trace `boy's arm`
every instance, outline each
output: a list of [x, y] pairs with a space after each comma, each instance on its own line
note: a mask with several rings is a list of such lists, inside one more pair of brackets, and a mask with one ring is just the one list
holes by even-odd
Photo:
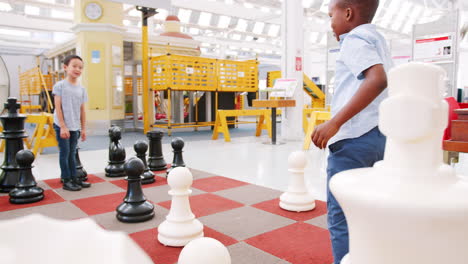
[[81, 135], [82, 141], [85, 141], [86, 139], [86, 115], [84, 103], [83, 103], [80, 108], [80, 112], [81, 130]]
[[59, 96], [55, 95], [54, 97], [55, 109], [57, 116], [59, 124], [58, 124], [60, 128], [60, 137], [65, 139], [69, 138], [69, 131], [65, 124], [63, 114], [61, 100], [61, 96]]
[[365, 108], [377, 97], [384, 91], [387, 86], [387, 79], [383, 64], [377, 64], [372, 66], [363, 72], [365, 77], [365, 79], [356, 93], [346, 105], [330, 120], [316, 127], [311, 137], [315, 145], [321, 149], [325, 148], [330, 138], [332, 138], [339, 130], [341, 126]]

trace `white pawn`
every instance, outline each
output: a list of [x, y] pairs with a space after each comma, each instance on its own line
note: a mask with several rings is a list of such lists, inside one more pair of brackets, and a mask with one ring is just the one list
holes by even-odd
[[306, 188], [304, 178], [304, 168], [306, 167], [307, 161], [304, 151], [297, 151], [290, 154], [288, 160], [288, 171], [291, 172], [291, 176], [288, 187], [287, 191], [280, 196], [280, 201], [279, 206], [283, 209], [290, 211], [294, 211], [298, 212], [311, 210], [315, 208], [315, 201], [314, 197], [310, 194]]
[[198, 220], [195, 217], [191, 210], [189, 200], [189, 196], [192, 192], [190, 189], [194, 178], [188, 168], [184, 167], [177, 167], [170, 171], [168, 178], [168, 184], [171, 188], [168, 193], [172, 196], [171, 207], [165, 221], [158, 226], [158, 241], [167, 246], [180, 247], [184, 246], [194, 239], [203, 237], [203, 224]]
[[231, 258], [229, 252], [225, 246], [220, 242], [215, 239], [207, 237], [204, 237], [193, 240], [184, 247], [179, 256], [178, 264], [231, 264]]

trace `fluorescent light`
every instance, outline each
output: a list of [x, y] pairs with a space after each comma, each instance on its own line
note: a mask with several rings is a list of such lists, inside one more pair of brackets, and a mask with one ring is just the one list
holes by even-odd
[[302, 6], [305, 8], [310, 8], [312, 4], [314, 1], [315, 0], [302, 0]]
[[319, 33], [317, 32], [311, 32], [310, 34], [309, 41], [313, 43], [319, 42], [318, 41]]
[[73, 14], [70, 12], [58, 10], [52, 9], [51, 12], [51, 17], [56, 18], [69, 19], [67, 18], [73, 17]]
[[321, 11], [327, 14], [329, 13], [329, 9], [328, 11], [329, 8], [330, 0], [324, 0], [321, 6], [320, 11]]
[[253, 4], [248, 2], [244, 2], [243, 6], [244, 4], [244, 7], [249, 8], [254, 8], [254, 5]]
[[191, 10], [183, 9], [179, 9], [178, 16], [181, 22], [186, 23], [188, 23], [189, 22], [192, 11]]
[[382, 19], [381, 23], [382, 27], [388, 28], [390, 24], [391, 23], [395, 13], [399, 12], [401, 4], [401, 0], [392, 0], [390, 3], [390, 4], [386, 10], [386, 12]]
[[270, 13], [271, 9], [270, 11], [270, 8], [266, 7], [262, 7], [261, 6], [260, 11], [266, 13]]
[[281, 9], [277, 9], [276, 11], [275, 9], [275, 14], [280, 15], [282, 13]]
[[190, 28], [189, 31], [190, 34], [194, 35], [198, 35], [200, 32], [201, 31], [197, 28]]
[[261, 43], [265, 42], [266, 39], [261, 37], [257, 39], [257, 42]]
[[263, 31], [265, 24], [266, 23], [260, 22], [256, 22], [253, 29], [253, 32], [257, 34], [261, 34]]
[[405, 23], [406, 23], [403, 29], [403, 32], [407, 33], [412, 32], [413, 25], [414, 25], [416, 21], [421, 15], [423, 11], [423, 7], [419, 5], [415, 5], [411, 13]]
[[128, 14], [128, 15], [136, 17], [140, 17], [141, 16], [141, 12], [135, 9], [133, 9], [129, 11]]
[[25, 14], [32, 15], [39, 15], [40, 11], [39, 7], [32, 6], [26, 5], [24, 10]]
[[264, 51], [261, 49], [255, 48], [257, 49], [252, 50], [256, 53], [261, 53]]
[[400, 12], [398, 12], [398, 15], [393, 19], [393, 23], [391, 26], [392, 29], [396, 31], [399, 31], [401, 28], [404, 22], [408, 20], [407, 17], [408, 12], [414, 8], [412, 3], [408, 2], [404, 2], [402, 6], [400, 8]]
[[273, 54], [273, 51], [271, 50], [266, 50], [266, 52], [265, 50], [266, 54]]
[[210, 24], [211, 19], [212, 15], [211, 13], [203, 12], [201, 12], [200, 15], [199, 19], [198, 24], [204, 26], [209, 26]]
[[229, 5], [231, 5], [235, 2], [232, 0], [225, 0], [225, 3]]
[[280, 26], [275, 24], [271, 24], [269, 29], [268, 31], [268, 35], [274, 37], [278, 36], [280, 28]]
[[239, 48], [236, 46], [231, 46], [231, 45], [227, 47], [232, 50], [236, 50]]
[[250, 48], [244, 47], [240, 49], [243, 51], [250, 51]]
[[229, 25], [231, 20], [231, 17], [225, 16], [220, 16], [219, 18], [218, 27], [223, 28], [228, 28]]
[[168, 15], [168, 11], [164, 9], [158, 9], [157, 12], [158, 10], [158, 14], [157, 14], [153, 17], [158, 20], [164, 20], [166, 19]]
[[10, 35], [22, 37], [30, 37], [31, 35], [31, 33], [26, 31], [18, 30], [4, 29], [0, 29], [0, 34], [6, 35]]
[[247, 41], [253, 41], [253, 36], [249, 35], [247, 35], [245, 39]]
[[241, 35], [239, 34], [232, 34], [231, 38], [234, 40], [240, 40], [241, 39]]
[[236, 30], [241, 31], [245, 31], [247, 27], [247, 21], [243, 19], [238, 19], [238, 23], [236, 29]]
[[8, 12], [12, 10], [12, 8], [10, 4], [6, 3], [0, 3], [0, 11], [3, 11]]

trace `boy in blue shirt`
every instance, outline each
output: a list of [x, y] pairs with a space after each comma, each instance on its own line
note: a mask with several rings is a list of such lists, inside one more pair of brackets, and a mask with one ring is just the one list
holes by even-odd
[[[382, 160], [385, 147], [385, 136], [378, 130], [378, 109], [380, 102], [386, 98], [387, 77], [386, 73], [393, 65], [390, 53], [383, 36], [376, 31], [375, 25], [370, 24], [378, 7], [378, 0], [332, 0], [329, 6], [329, 14], [331, 18], [331, 26], [336, 37], [340, 44], [340, 54], [336, 62], [336, 69], [334, 95], [332, 101], [332, 119], [316, 128], [311, 137], [315, 145], [320, 148], [329, 147], [330, 152], [327, 171], [329, 181], [336, 173], [354, 168], [372, 167], [376, 161]], [[328, 225], [331, 238], [333, 253], [335, 264], [340, 264], [341, 260], [349, 251], [348, 230], [346, 219], [340, 206], [329, 189], [327, 184]]]

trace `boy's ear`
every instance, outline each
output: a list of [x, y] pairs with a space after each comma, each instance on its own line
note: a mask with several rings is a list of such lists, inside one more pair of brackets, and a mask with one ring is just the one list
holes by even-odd
[[347, 9], [346, 7], [346, 20], [349, 21], [350, 21], [353, 15], [353, 11], [352, 9], [348, 7]]

